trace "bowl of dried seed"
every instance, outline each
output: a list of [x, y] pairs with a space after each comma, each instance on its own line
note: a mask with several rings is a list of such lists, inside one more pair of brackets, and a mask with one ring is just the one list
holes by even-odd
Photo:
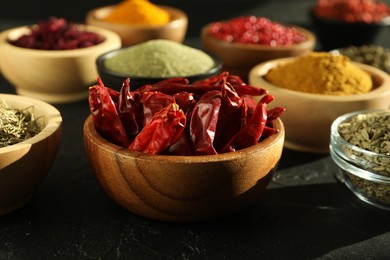
[[380, 208], [390, 210], [390, 109], [382, 109], [378, 110], [365, 110], [352, 112], [338, 117], [332, 124], [331, 129], [330, 152], [332, 158], [336, 166], [335, 175], [338, 180], [343, 183], [361, 200]]
[[53, 106], [43, 101], [18, 95], [4, 94], [0, 94], [0, 216], [11, 212], [25, 205], [31, 198], [37, 188], [48, 174], [55, 159], [59, 147], [61, 134], [62, 118], [60, 112]]

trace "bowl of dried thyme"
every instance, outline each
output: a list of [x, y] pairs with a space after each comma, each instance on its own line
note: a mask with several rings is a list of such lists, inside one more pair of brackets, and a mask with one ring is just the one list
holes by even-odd
[[352, 112], [338, 117], [333, 123], [331, 127], [330, 154], [337, 167], [335, 173], [336, 178], [346, 185], [357, 197], [366, 202], [380, 208], [390, 210], [390, 109], [382, 109], [378, 110], [364, 110]]
[[56, 156], [60, 142], [62, 119], [60, 112], [53, 106], [43, 101], [18, 95], [4, 94], [0, 94], [0, 216], [11, 212], [25, 205], [32, 197], [36, 189], [49, 172]]

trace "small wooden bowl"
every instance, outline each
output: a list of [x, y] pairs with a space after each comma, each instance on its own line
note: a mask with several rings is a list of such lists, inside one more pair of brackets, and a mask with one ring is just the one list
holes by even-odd
[[29, 108], [36, 119], [40, 117], [39, 122], [43, 122], [44, 127], [41, 132], [31, 138], [16, 144], [0, 148], [0, 216], [11, 212], [21, 207], [30, 200], [35, 190], [47, 175], [56, 156], [60, 142], [62, 123], [62, 118], [59, 111], [52, 106], [42, 101], [22, 96], [5, 94], [0, 94], [0, 100], [5, 103], [10, 107], [16, 109], [24, 109]]
[[270, 46], [251, 44], [247, 44], [231, 43], [217, 39], [209, 34], [210, 23], [201, 29], [201, 42], [204, 49], [209, 52], [215, 54], [221, 58], [223, 63], [223, 70], [228, 71], [232, 74], [240, 76], [243, 80], [247, 81], [250, 70], [256, 65], [262, 62], [279, 58], [299, 56], [311, 52], [315, 48], [316, 38], [313, 33], [303, 28], [297, 26], [293, 26], [306, 36], [307, 40], [299, 44], [295, 44], [290, 46], [278, 46], [274, 47]]
[[87, 154], [94, 173], [107, 195], [120, 206], [131, 212], [151, 219], [178, 222], [192, 222], [203, 221], [222, 217], [237, 211], [247, 206], [257, 199], [266, 188], [270, 181], [281, 156], [284, 138], [284, 128], [281, 120], [276, 120], [274, 126], [279, 132], [254, 146], [234, 152], [210, 156], [174, 156], [152, 155], [131, 151], [113, 144], [102, 137], [95, 129], [91, 116], [86, 119], [84, 126], [84, 141]]
[[133, 45], [154, 39], [165, 39], [181, 43], [183, 42], [187, 31], [188, 21], [187, 15], [182, 11], [173, 7], [163, 6], [159, 6], [159, 7], [170, 13], [171, 20], [169, 23], [159, 26], [148, 26], [125, 24], [119, 24], [107, 22], [103, 20], [112, 10], [115, 6], [111, 5], [94, 9], [88, 12], [86, 16], [86, 24], [92, 25], [104, 28], [116, 32], [122, 38], [122, 46], [128, 46]]
[[285, 147], [295, 150], [308, 152], [329, 154], [330, 130], [331, 124], [337, 117], [350, 112], [369, 109], [385, 109], [390, 107], [390, 76], [384, 72], [374, 67], [368, 65], [357, 63], [353, 63], [357, 66], [370, 74], [374, 84], [374, 89], [367, 93], [355, 95], [339, 96], [326, 95], [306, 93], [292, 90], [276, 86], [265, 80], [263, 76], [267, 74], [271, 69], [291, 61], [296, 58], [282, 58], [258, 64], [250, 71], [249, 84], [267, 89], [269, 93], [275, 96], [274, 105], [286, 107], [286, 111], [281, 117], [284, 123], [286, 131], [286, 136]]
[[29, 31], [29, 26], [23, 26], [4, 31], [0, 35], [0, 50], [1, 54], [0, 65], [3, 76], [15, 87], [18, 94], [35, 98], [51, 103], [65, 103], [72, 102], [88, 98], [88, 87], [97, 80], [98, 74], [95, 63], [97, 57], [101, 54], [121, 47], [120, 37], [115, 33], [108, 30], [92, 26], [82, 26], [88, 31], [96, 33], [104, 38], [103, 42], [91, 47], [71, 50], [40, 50], [17, 47], [9, 43], [8, 40], [18, 38]]

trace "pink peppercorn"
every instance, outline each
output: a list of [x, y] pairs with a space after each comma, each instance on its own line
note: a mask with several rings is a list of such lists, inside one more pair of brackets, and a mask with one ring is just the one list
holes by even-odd
[[284, 26], [280, 23], [274, 22], [266, 18], [253, 16], [249, 16], [245, 17], [239, 17], [223, 22], [215, 22], [211, 24], [209, 33], [216, 38], [224, 41], [247, 44], [253, 44], [273, 46], [279, 46], [290, 45], [300, 43], [306, 40], [305, 35], [295, 28]]
[[320, 17], [354, 23], [354, 22], [369, 23], [373, 23], [380, 22], [384, 18], [390, 15], [390, 8], [384, 3], [380, 1], [374, 0], [318, 0], [317, 4], [314, 8], [315, 14]]

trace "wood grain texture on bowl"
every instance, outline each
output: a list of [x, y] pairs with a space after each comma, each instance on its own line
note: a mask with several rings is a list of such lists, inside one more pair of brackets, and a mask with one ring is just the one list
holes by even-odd
[[210, 23], [201, 29], [201, 43], [204, 49], [219, 56], [222, 59], [224, 68], [222, 69], [228, 71], [233, 74], [240, 76], [245, 80], [248, 78], [249, 71], [256, 65], [262, 62], [279, 58], [299, 56], [310, 52], [314, 50], [316, 42], [316, 38], [314, 34], [308, 30], [298, 26], [291, 26], [297, 29], [305, 35], [307, 40], [301, 43], [288, 46], [277, 46], [273, 47], [264, 45], [231, 43], [217, 39], [209, 34]]
[[329, 154], [330, 128], [331, 124], [337, 117], [350, 112], [368, 109], [381, 109], [390, 107], [390, 76], [386, 73], [374, 67], [368, 65], [352, 62], [357, 66], [370, 74], [373, 81], [374, 86], [373, 90], [367, 93], [355, 95], [339, 96], [326, 95], [306, 93], [282, 88], [269, 83], [263, 77], [268, 71], [277, 66], [291, 61], [295, 58], [282, 58], [258, 64], [250, 72], [249, 81], [251, 85], [261, 87], [267, 89], [269, 93], [275, 96], [274, 105], [285, 107], [286, 111], [281, 117], [285, 126], [286, 134], [285, 146], [290, 149], [309, 152]]
[[44, 120], [44, 127], [41, 132], [35, 136], [17, 144], [0, 148], [0, 215], [3, 215], [19, 208], [29, 201], [38, 185], [40, 184], [48, 173], [53, 163], [57, 153], [60, 142], [62, 121], [60, 113], [56, 108], [44, 102], [26, 97], [16, 95], [0, 94], [0, 100], [6, 103], [9, 107], [17, 109], [25, 109], [30, 107], [35, 118], [40, 118]]
[[169, 23], [165, 25], [152, 26], [146, 25], [140, 25], [120, 24], [110, 23], [103, 20], [112, 10], [116, 6], [107, 6], [94, 9], [88, 12], [86, 16], [86, 24], [97, 26], [111, 30], [119, 34], [122, 41], [122, 46], [128, 46], [154, 39], [166, 39], [181, 43], [183, 42], [187, 31], [188, 19], [186, 13], [179, 9], [167, 6], [158, 6], [162, 9], [168, 12], [171, 18]]
[[91, 116], [86, 119], [84, 126], [84, 138], [85, 146], [90, 163], [94, 173], [106, 194], [119, 205], [131, 212], [148, 218], [165, 221], [186, 222], [202, 221], [222, 217], [237, 211], [247, 206], [257, 199], [266, 188], [281, 156], [284, 138], [284, 128], [281, 120], [275, 121], [275, 128], [279, 129], [279, 133], [268, 138], [257, 145], [235, 152], [211, 156], [174, 156], [152, 155], [130, 151], [115, 145], [107, 141], [96, 132]]

